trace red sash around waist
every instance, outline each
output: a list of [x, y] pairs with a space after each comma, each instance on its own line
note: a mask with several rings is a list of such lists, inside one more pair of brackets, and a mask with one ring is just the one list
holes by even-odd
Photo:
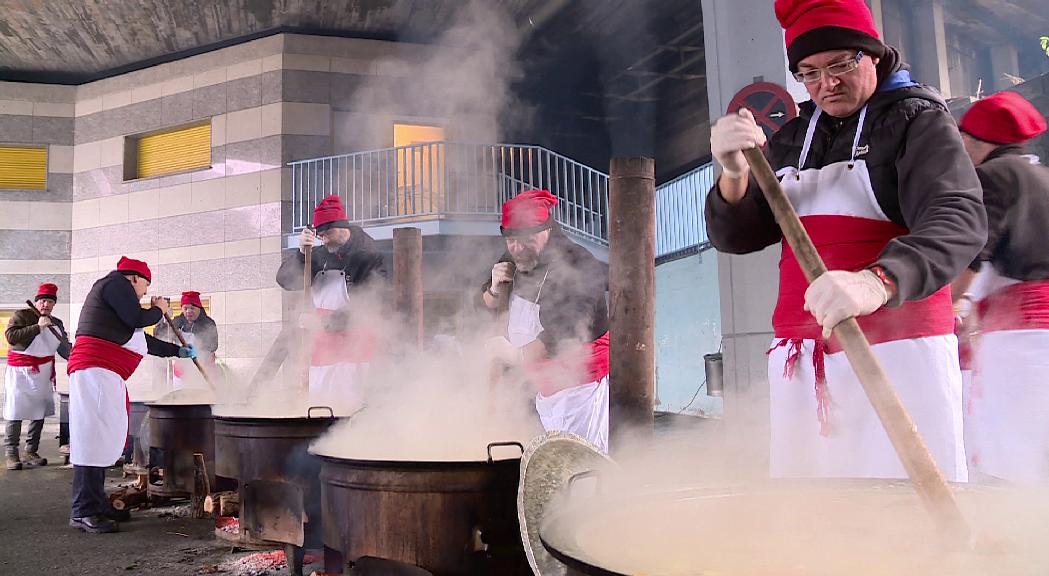
[[[841, 352], [841, 347], [834, 336], [828, 342], [822, 342], [822, 329], [810, 312], [804, 310], [804, 295], [809, 285], [793, 251], [787, 243], [783, 241], [780, 268], [779, 296], [773, 316], [773, 325], [777, 341], [771, 349], [785, 346], [789, 349], [783, 375], [789, 379], [794, 373], [794, 365], [800, 356], [802, 340], [815, 340], [813, 363], [816, 381], [817, 410], [822, 434], [828, 434], [829, 393], [826, 388], [823, 354]], [[875, 262], [889, 241], [908, 232], [905, 228], [888, 221], [840, 215], [814, 215], [800, 218], [828, 269], [856, 271], [863, 270]], [[869, 315], [856, 318], [871, 344], [950, 334], [954, 331], [953, 309], [949, 287], [944, 287], [927, 298], [915, 301], [908, 301], [895, 308], [884, 307]]]
[[68, 360], [67, 374], [72, 374], [79, 370], [96, 367], [112, 371], [120, 376], [125, 382], [135, 371], [144, 356], [111, 341], [88, 336], [77, 336]]
[[980, 323], [980, 330], [984, 332], [1010, 330], [1049, 330], [1049, 279], [1017, 283], [1000, 289], [980, 301], [978, 307]]
[[[54, 361], [54, 355], [41, 357], [30, 355], [15, 351], [9, 351], [7, 359], [8, 366], [15, 367], [27, 367], [31, 368], [30, 372], [35, 374], [40, 372], [39, 367]], [[50, 378], [53, 385], [56, 383], [56, 378], [55, 371], [52, 367]]]
[[[576, 386], [584, 385], [599, 381], [609, 374], [609, 333], [607, 332], [587, 345], [587, 354], [585, 360], [585, 371]], [[554, 359], [543, 359], [532, 363], [528, 368], [531, 373], [535, 374], [533, 381], [541, 395], [548, 396], [566, 388], [563, 381], [550, 378], [543, 374], [563, 374], [573, 369], [568, 360], [564, 359], [552, 358]]]

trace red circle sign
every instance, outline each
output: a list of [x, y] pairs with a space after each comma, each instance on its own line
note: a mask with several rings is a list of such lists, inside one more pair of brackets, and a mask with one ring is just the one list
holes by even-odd
[[744, 107], [752, 112], [758, 125], [762, 127], [767, 137], [771, 136], [789, 121], [798, 115], [797, 107], [793, 98], [782, 86], [768, 82], [758, 82], [745, 87], [734, 96], [728, 105], [728, 113], [734, 113]]

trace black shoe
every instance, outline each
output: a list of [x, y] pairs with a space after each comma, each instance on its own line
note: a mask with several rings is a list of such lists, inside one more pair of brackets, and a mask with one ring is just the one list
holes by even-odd
[[118, 510], [114, 508], [111, 508], [103, 514], [105, 517], [115, 522], [126, 522], [131, 520], [131, 516], [130, 511], [126, 510]]
[[78, 518], [71, 518], [69, 522], [69, 526], [89, 533], [110, 533], [117, 532], [119, 528], [117, 523], [102, 515], [95, 515], [93, 516]]

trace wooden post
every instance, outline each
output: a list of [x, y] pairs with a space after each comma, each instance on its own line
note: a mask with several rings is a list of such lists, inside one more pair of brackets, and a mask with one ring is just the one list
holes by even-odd
[[191, 497], [191, 503], [192, 517], [198, 519], [207, 517], [204, 506], [205, 500], [210, 493], [210, 483], [206, 464], [204, 454], [200, 453], [193, 453], [193, 459], [194, 463], [193, 490]]
[[423, 293], [422, 270], [422, 240], [421, 229], [412, 227], [394, 228], [393, 235], [394, 263], [394, 297], [396, 309], [405, 322], [407, 341], [420, 349], [423, 343]]
[[615, 447], [617, 439], [625, 435], [651, 436], [654, 420], [655, 357], [654, 352], [655, 289], [655, 194], [654, 159], [641, 157], [614, 158], [610, 163], [609, 202], [610, 223], [609, 234], [610, 392], [610, 444]]

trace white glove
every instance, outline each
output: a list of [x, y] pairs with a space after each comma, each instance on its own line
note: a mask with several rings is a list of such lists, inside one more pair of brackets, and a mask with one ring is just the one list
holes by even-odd
[[486, 354], [492, 359], [500, 361], [507, 365], [517, 365], [521, 363], [522, 359], [522, 352], [520, 348], [514, 346], [503, 335], [486, 339], [484, 346]]
[[513, 264], [509, 262], [499, 262], [493, 266], [492, 271], [490, 291], [495, 294], [501, 294], [513, 279]]
[[890, 297], [881, 279], [874, 272], [867, 270], [856, 272], [833, 270], [825, 273], [816, 279], [806, 290], [804, 308], [809, 311], [823, 328], [823, 339], [829, 339], [835, 326], [845, 319], [870, 314], [885, 305]]
[[737, 114], [730, 114], [719, 119], [711, 129], [711, 153], [723, 168], [723, 172], [727, 177], [738, 178], [745, 174], [749, 171], [749, 166], [742, 152], [744, 150], [763, 146], [766, 141], [764, 131], [757, 125], [751, 112], [743, 107]]

